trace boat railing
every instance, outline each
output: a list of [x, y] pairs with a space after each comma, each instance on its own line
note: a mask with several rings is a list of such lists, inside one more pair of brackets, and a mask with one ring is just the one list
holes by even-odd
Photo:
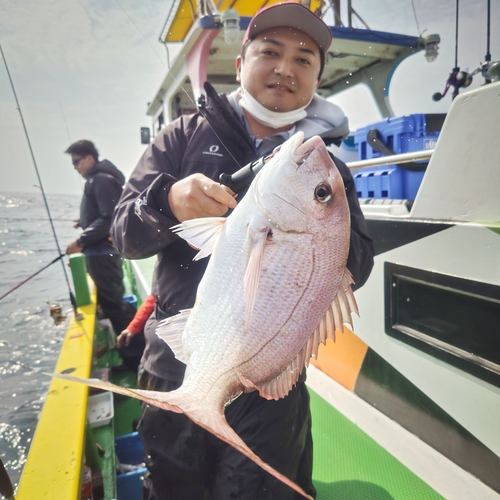
[[416, 161], [430, 159], [434, 150], [422, 150], [424, 151], [411, 152], [374, 158], [371, 159], [348, 162], [346, 164], [350, 170], [358, 169], [366, 167], [380, 166], [396, 164], [410, 163]]

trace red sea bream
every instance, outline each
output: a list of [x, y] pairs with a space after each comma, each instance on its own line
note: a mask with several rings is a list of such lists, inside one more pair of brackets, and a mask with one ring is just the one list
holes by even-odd
[[[257, 390], [266, 399], [278, 399], [286, 396], [311, 358], [316, 356], [319, 344], [335, 336], [335, 330], [342, 330], [342, 323], [351, 323], [351, 311], [358, 312], [351, 289], [352, 277], [346, 267], [350, 235], [350, 215], [342, 179], [322, 140], [316, 136], [303, 143], [303, 135], [300, 131], [282, 145], [267, 162], [251, 185], [246, 195], [229, 217], [189, 220], [172, 229], [200, 251], [196, 258], [212, 256], [199, 287], [194, 307], [162, 322], [156, 333], [169, 344], [176, 356], [187, 365], [184, 381], [180, 389], [167, 393], [125, 389], [94, 379], [83, 381], [88, 384], [139, 398], [164, 409], [184, 413], [194, 421], [238, 449], [266, 470], [309, 499], [301, 488], [265, 463], [251, 451], [226, 422], [223, 408], [243, 392]], [[69, 376], [62, 377], [82, 381]]]

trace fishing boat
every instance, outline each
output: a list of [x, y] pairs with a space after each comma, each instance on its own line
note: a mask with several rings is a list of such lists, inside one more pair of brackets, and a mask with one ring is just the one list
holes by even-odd
[[[320, 500], [337, 498], [418, 499], [448, 498], [500, 499], [500, 280], [500, 173], [497, 166], [500, 144], [496, 137], [500, 112], [498, 65], [489, 64], [492, 83], [456, 96], [447, 116], [394, 117], [388, 98], [392, 74], [403, 60], [420, 52], [434, 58], [438, 36], [418, 37], [353, 28], [349, 26], [332, 25], [333, 39], [318, 92], [326, 98], [360, 82], [368, 86], [384, 120], [357, 131], [348, 145], [360, 151], [359, 160], [350, 164], [375, 248], [375, 266], [366, 284], [355, 293], [361, 316], [354, 321], [353, 330], [339, 331], [335, 343], [328, 341], [308, 369], [315, 449], [313, 478]], [[93, 394], [84, 386], [53, 379], [15, 498], [80, 499], [84, 471], [93, 470], [94, 499], [140, 499], [142, 448], [132, 424], [141, 412], [138, 401], [101, 393]], [[241, 0], [219, 2], [175, 0], [160, 36], [162, 44], [182, 44], [148, 109], [154, 135], [177, 116], [194, 112], [206, 80], [223, 93], [235, 90], [234, 63], [251, 16], [262, 6], [277, 3]], [[109, 333], [96, 316], [95, 294], [76, 256], [72, 268], [80, 316], [72, 318], [55, 371], [83, 377], [106, 376], [119, 385], [135, 386], [132, 374], [116, 374], [109, 368], [120, 362]], [[128, 294], [141, 302], [149, 293], [155, 259], [125, 262]], [[398, 143], [418, 143], [425, 151], [402, 149]], [[319, 13], [324, 2], [310, 0], [308, 7]], [[140, 130], [145, 144], [150, 141], [150, 129]], [[411, 120], [420, 120], [419, 132]], [[132, 467], [119, 469], [120, 461]]]

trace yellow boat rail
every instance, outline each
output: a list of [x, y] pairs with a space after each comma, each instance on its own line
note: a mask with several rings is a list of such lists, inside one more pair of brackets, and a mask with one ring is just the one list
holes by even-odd
[[[30, 500], [42, 498], [46, 500], [79, 500], [84, 451], [87, 407], [88, 386], [71, 383], [58, 379], [53, 379], [37, 427], [16, 495], [16, 500]], [[55, 371], [60, 372], [74, 368], [73, 375], [88, 378], [91, 372], [93, 343], [95, 326], [96, 294], [94, 293], [90, 304], [78, 308], [84, 315], [83, 320], [77, 322], [73, 316], [66, 334]]]

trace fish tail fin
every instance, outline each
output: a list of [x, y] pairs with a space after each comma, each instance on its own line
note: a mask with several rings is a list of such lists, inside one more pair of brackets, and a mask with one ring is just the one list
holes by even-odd
[[184, 411], [189, 418], [208, 431], [215, 435], [220, 439], [232, 446], [270, 474], [309, 500], [314, 499], [304, 491], [301, 487], [265, 462], [248, 447], [245, 443], [231, 427], [227, 422], [223, 414], [218, 412], [206, 412], [206, 409], [189, 410]]
[[47, 375], [68, 381], [75, 382], [135, 398], [157, 407], [178, 413], [183, 413], [193, 421], [222, 440], [235, 448], [273, 476], [309, 500], [314, 500], [304, 490], [291, 480], [266, 463], [252, 451], [229, 425], [224, 416], [223, 411], [207, 411], [206, 406], [200, 405], [190, 399], [186, 393], [181, 388], [171, 392], [162, 392], [137, 389], [130, 389], [97, 379], [86, 379], [64, 374], [55, 373]]

